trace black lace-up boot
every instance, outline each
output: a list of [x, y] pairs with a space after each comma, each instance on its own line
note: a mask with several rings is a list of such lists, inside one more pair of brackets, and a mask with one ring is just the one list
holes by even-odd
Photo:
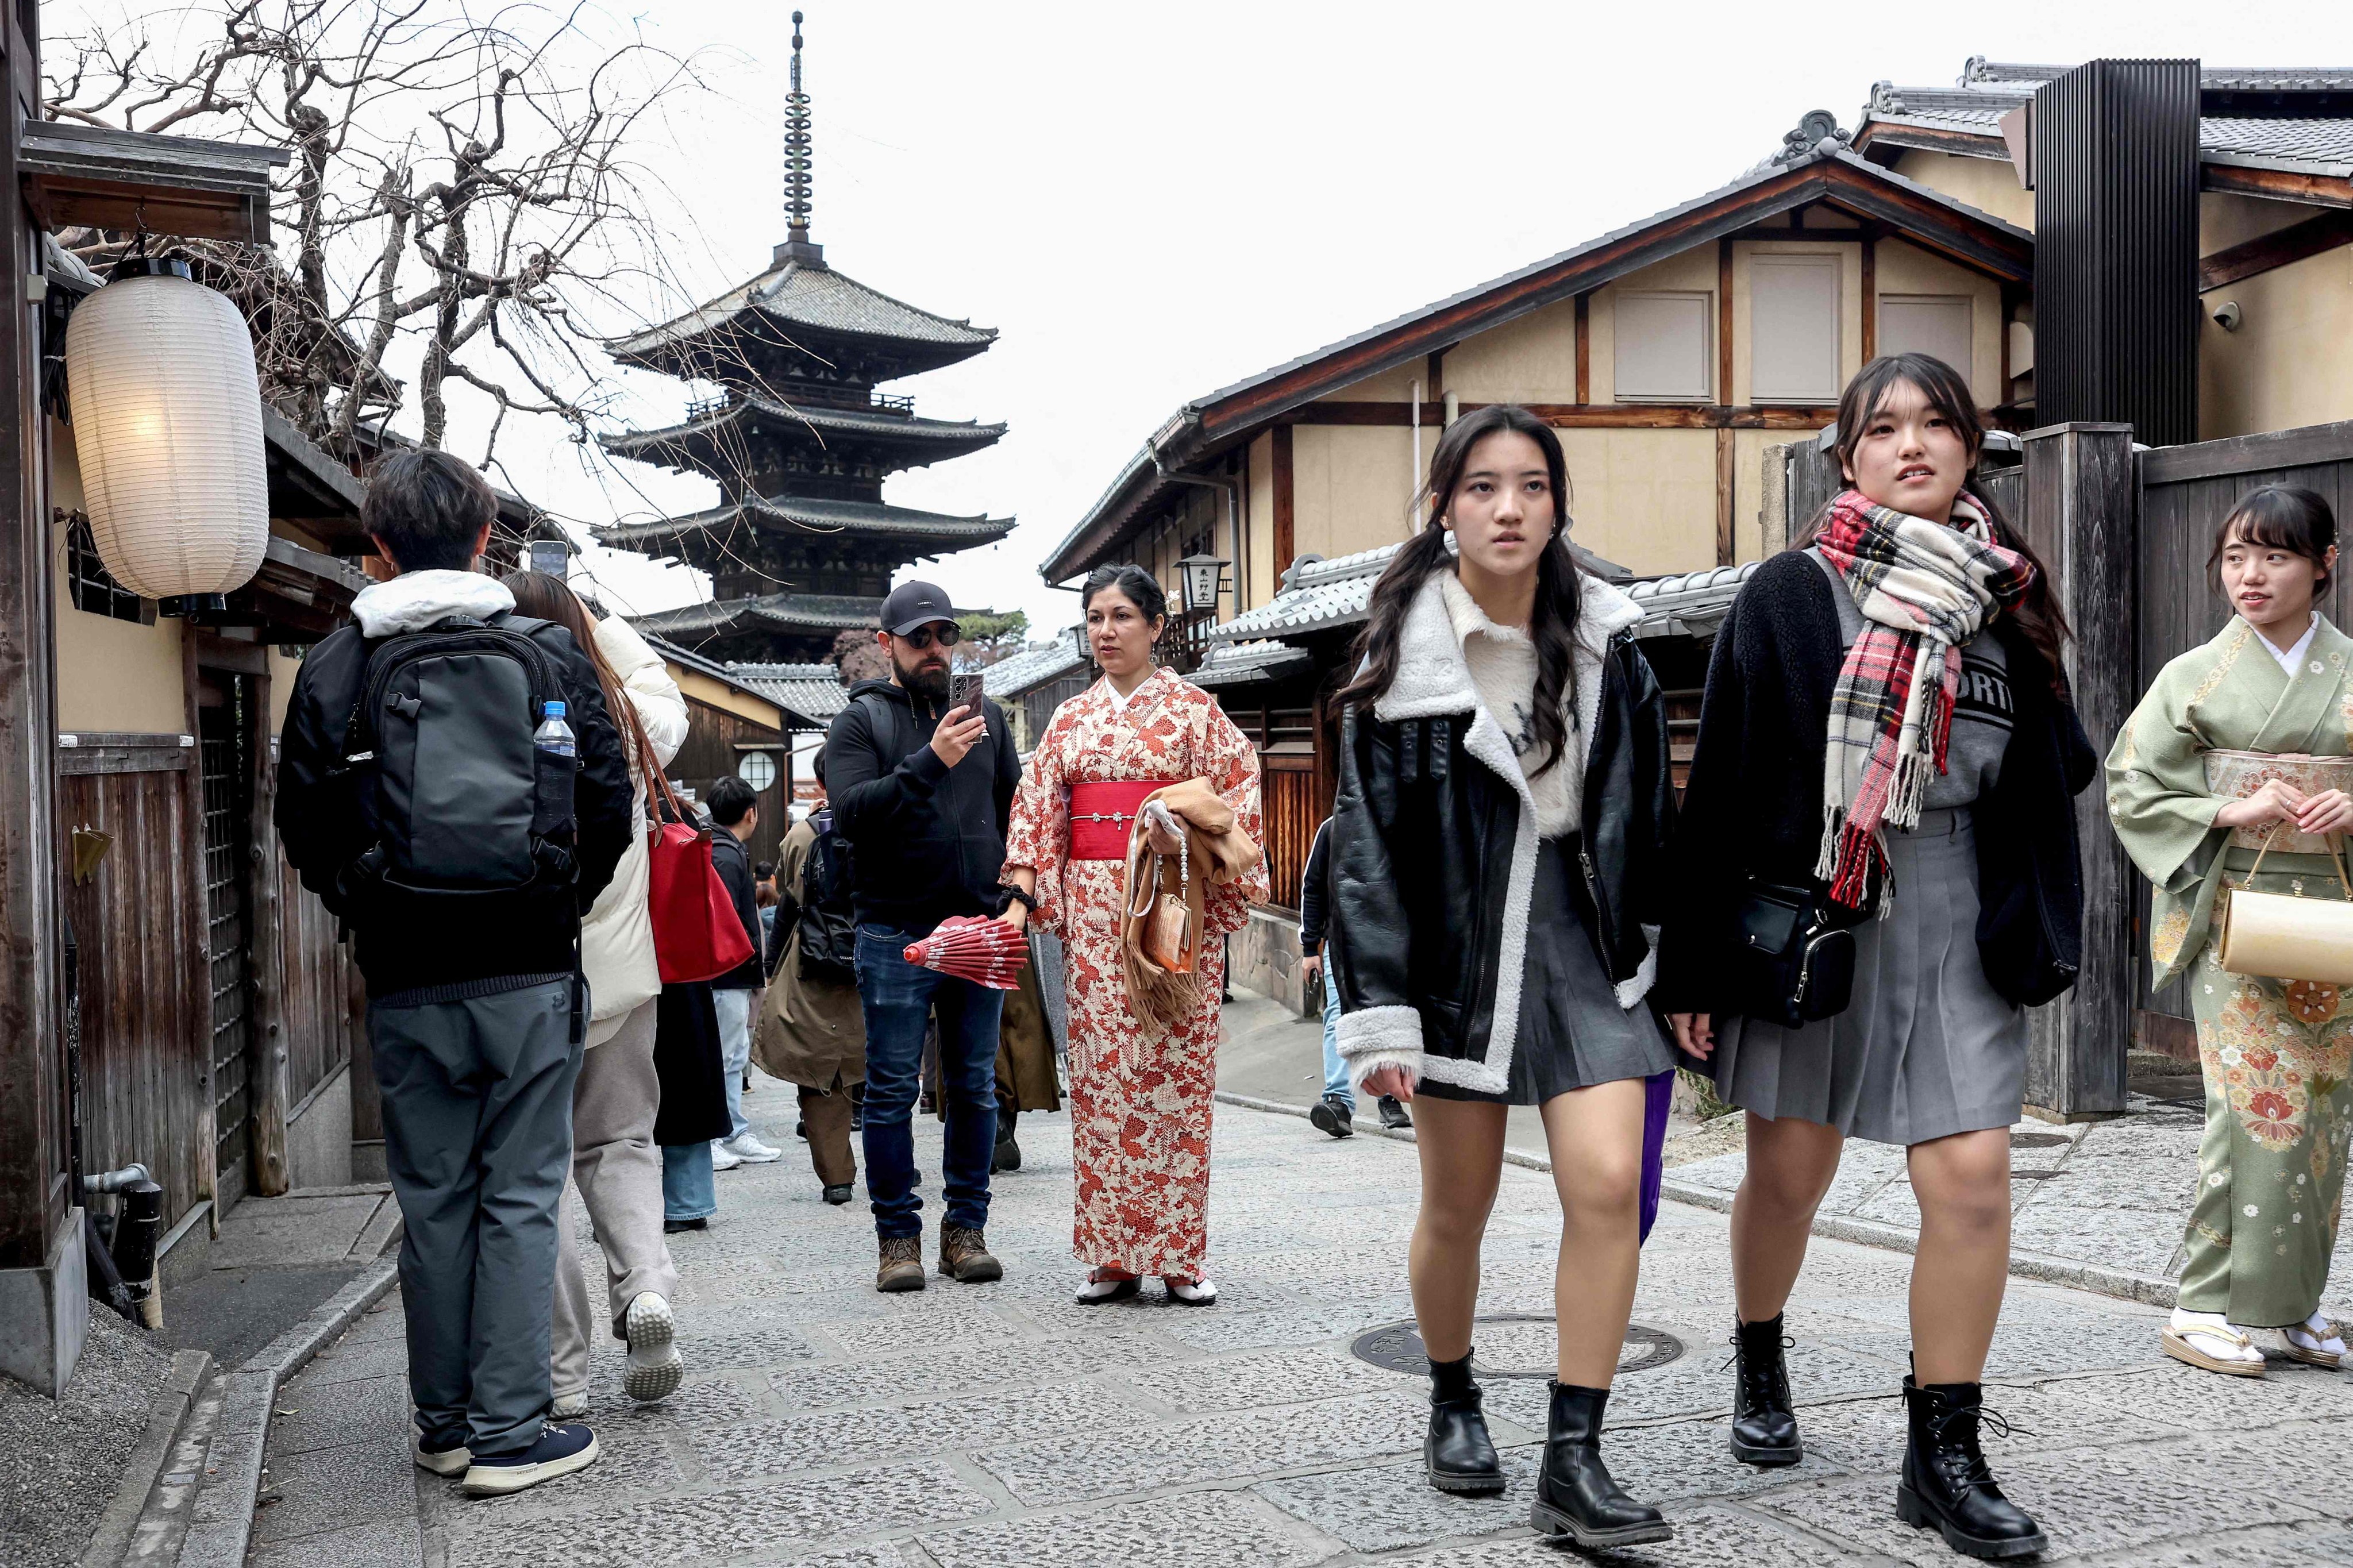
[[1730, 1438], [1731, 1452], [1737, 1460], [1765, 1468], [1799, 1464], [1803, 1452], [1789, 1394], [1784, 1350], [1795, 1342], [1784, 1336], [1782, 1314], [1757, 1323], [1736, 1322], [1733, 1342], [1737, 1378]]
[[1545, 1537], [1569, 1536], [1578, 1547], [1616, 1547], [1672, 1539], [1673, 1531], [1658, 1510], [1635, 1502], [1618, 1487], [1601, 1458], [1599, 1442], [1609, 1390], [1565, 1384], [1554, 1380], [1550, 1385], [1551, 1400], [1546, 1445], [1531, 1520], [1533, 1527]]
[[1504, 1477], [1482, 1413], [1482, 1393], [1472, 1376], [1472, 1356], [1468, 1354], [1457, 1361], [1431, 1363], [1431, 1409], [1424, 1449], [1428, 1479], [1439, 1489], [1455, 1494], [1490, 1496], [1504, 1491]]
[[1979, 1445], [1979, 1418], [1989, 1419], [2005, 1436], [2010, 1429], [1996, 1414], [1984, 1411], [1980, 1384], [1920, 1385], [1908, 1374], [1904, 1381], [1909, 1436], [1897, 1497], [1898, 1519], [1919, 1528], [1937, 1528], [1953, 1550], [1975, 1558], [2004, 1559], [2031, 1555], [2044, 1551], [2047, 1539], [2031, 1516], [2005, 1497], [1991, 1476]]

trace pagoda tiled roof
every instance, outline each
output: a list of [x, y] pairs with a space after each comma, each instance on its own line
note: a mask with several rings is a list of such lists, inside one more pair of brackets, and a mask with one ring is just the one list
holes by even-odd
[[[884, 409], [790, 403], [765, 397], [738, 395], [721, 407], [672, 426], [599, 437], [602, 445], [616, 456], [654, 461], [682, 461], [691, 444], [721, 438], [722, 434], [753, 417], [804, 430], [826, 444], [838, 437], [844, 445], [861, 444], [926, 454], [918, 460], [928, 462], [982, 449], [1000, 439], [1008, 427], [1003, 424], [937, 420]], [[676, 456], [667, 458], [658, 455], [666, 447]]]
[[631, 624], [643, 634], [676, 641], [706, 637], [717, 634], [770, 630], [809, 633], [873, 627], [880, 624], [881, 597], [785, 593], [712, 601], [629, 617]]
[[607, 343], [608, 353], [622, 362], [659, 369], [659, 361], [697, 343], [724, 356], [726, 336], [748, 313], [767, 317], [784, 328], [788, 339], [805, 333], [831, 334], [892, 343], [932, 369], [984, 351], [997, 336], [997, 331], [934, 314], [882, 293], [826, 266], [790, 259], [669, 322]]
[[594, 530], [600, 542], [620, 548], [639, 548], [672, 541], [690, 534], [724, 530], [739, 522], [776, 531], [797, 530], [878, 538], [898, 545], [959, 550], [996, 542], [1011, 531], [1015, 520], [940, 514], [883, 503], [827, 498], [770, 497], [724, 504], [692, 513], [652, 521], [608, 525]]

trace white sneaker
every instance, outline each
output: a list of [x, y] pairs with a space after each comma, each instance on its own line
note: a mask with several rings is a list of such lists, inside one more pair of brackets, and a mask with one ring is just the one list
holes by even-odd
[[731, 1170], [745, 1163], [744, 1158], [730, 1150], [726, 1142], [713, 1141], [711, 1145], [713, 1172]]
[[624, 1316], [624, 1338], [628, 1345], [628, 1362], [622, 1386], [627, 1396], [642, 1404], [664, 1400], [680, 1386], [683, 1370], [682, 1359], [675, 1342], [674, 1317], [669, 1302], [656, 1292], [643, 1292], [632, 1300]]
[[586, 1391], [556, 1396], [549, 1407], [549, 1420], [561, 1422], [580, 1419], [589, 1413], [589, 1397]]
[[730, 1152], [743, 1163], [773, 1163], [780, 1158], [782, 1151], [765, 1144], [754, 1133], [748, 1131], [725, 1142], [719, 1146]]

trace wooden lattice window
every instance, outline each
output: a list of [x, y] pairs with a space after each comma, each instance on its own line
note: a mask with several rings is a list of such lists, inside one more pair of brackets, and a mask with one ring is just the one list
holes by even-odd
[[58, 514], [67, 524], [67, 574], [69, 598], [79, 610], [140, 625], [153, 625], [156, 605], [131, 592], [111, 575], [98, 552], [87, 515], [75, 511]]

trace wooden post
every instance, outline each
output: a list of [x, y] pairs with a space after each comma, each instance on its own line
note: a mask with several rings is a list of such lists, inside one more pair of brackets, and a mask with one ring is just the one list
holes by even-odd
[[1736, 556], [1735, 517], [1735, 498], [1736, 491], [1736, 438], [1733, 429], [1721, 427], [1715, 432], [1715, 545], [1716, 565], [1732, 565]]
[[1575, 353], [1575, 397], [1578, 406], [1590, 405], [1590, 340], [1589, 306], [1591, 295], [1589, 291], [1576, 294], [1574, 312]]
[[1718, 384], [1715, 389], [1717, 405], [1729, 406], [1735, 404], [1734, 372], [1734, 241], [1727, 237], [1718, 241], [1718, 326], [1717, 334]]
[[[2023, 437], [2028, 537], [2052, 574], [2053, 588], [2075, 634], [2066, 662], [2076, 710], [2094, 750], [2104, 755], [2136, 703], [2137, 480], [2130, 425], [2073, 422], [2033, 431]], [[2083, 968], [2072, 994], [2032, 1013], [2025, 1100], [2035, 1113], [2055, 1121], [2090, 1120], [2125, 1110], [2135, 982], [2133, 870], [2107, 820], [2104, 789], [2096, 779], [2074, 802], [2083, 860]]]
[[195, 747], [183, 777], [183, 830], [180, 845], [180, 893], [184, 911], [181, 973], [197, 1087], [197, 1189], [209, 1203], [208, 1231], [216, 1237], [222, 1216], [218, 1176], [217, 1087], [215, 1082], [208, 905], [205, 846], [203, 759], [197, 628], [184, 621], [180, 625], [185, 731]]
[[69, 1171], [69, 1088], [64, 1079], [60, 847], [54, 745], [53, 569], [44, 463], [46, 431], [38, 397], [37, 308], [26, 299], [26, 259], [36, 247], [15, 174], [21, 128], [37, 104], [37, 63], [31, 40], [11, 22], [1, 47], [16, 95], [0, 133], [0, 163], [10, 174], [0, 216], [0, 429], [16, 432], [0, 448], [0, 1367], [52, 1396], [61, 1389], [85, 1341], [88, 1302], [79, 1248], [68, 1231], [79, 1202]]
[[1279, 592], [1282, 574], [1287, 571], [1295, 556], [1293, 469], [1293, 428], [1289, 425], [1279, 425], [1271, 431], [1273, 555], [1274, 570], [1277, 581], [1273, 590]]
[[1878, 300], [1876, 273], [1876, 233], [1866, 229], [1861, 246], [1860, 312], [1860, 345], [1862, 361], [1866, 365], [1878, 355]]
[[273, 818], [277, 767], [269, 725], [270, 698], [267, 656], [263, 651], [259, 672], [249, 677], [246, 737], [253, 761], [248, 825], [251, 990], [252, 1042], [248, 1069], [252, 1110], [252, 1178], [259, 1196], [280, 1196], [292, 1186], [288, 1148], [290, 1083], [288, 1015], [284, 1001], [286, 916]]

